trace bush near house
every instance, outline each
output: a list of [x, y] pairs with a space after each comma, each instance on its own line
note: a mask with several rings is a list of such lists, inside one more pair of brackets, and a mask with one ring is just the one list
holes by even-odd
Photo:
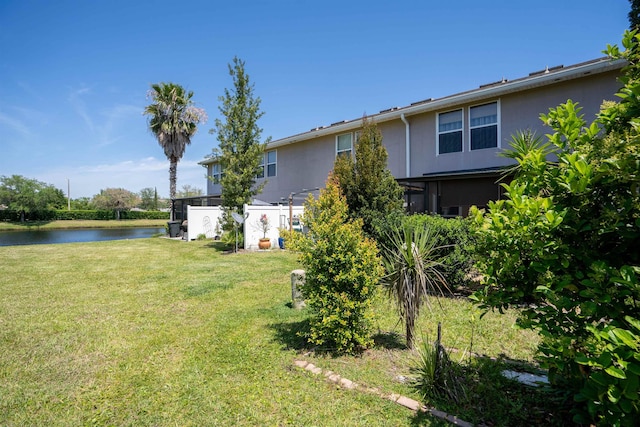
[[436, 249], [435, 253], [442, 265], [442, 272], [446, 279], [449, 288], [453, 291], [468, 288], [473, 267], [473, 244], [474, 240], [470, 230], [471, 220], [462, 218], [445, 218], [441, 216], [420, 214], [421, 215], [410, 215], [403, 218], [403, 228], [428, 228], [432, 231], [432, 235], [435, 240], [434, 245]]
[[[623, 38], [624, 52], [611, 45], [607, 51], [613, 59], [623, 58], [629, 63], [623, 70], [620, 104], [605, 103], [597, 121], [588, 125], [580, 114], [580, 108], [570, 100], [540, 117], [554, 131], [544, 141], [528, 133], [520, 133], [513, 138], [513, 151], [508, 155], [517, 161], [514, 180], [505, 187], [508, 198], [488, 204], [488, 212], [473, 209], [474, 227], [478, 240], [479, 267], [487, 286], [475, 295], [483, 308], [503, 310], [514, 305], [524, 307], [519, 317], [519, 325], [538, 330], [545, 339], [539, 349], [542, 362], [548, 367], [551, 383], [574, 403], [575, 422], [601, 425], [636, 426], [640, 413], [640, 186], [640, 38], [635, 32], [627, 32]], [[553, 152], [558, 159], [548, 163], [546, 157]]]

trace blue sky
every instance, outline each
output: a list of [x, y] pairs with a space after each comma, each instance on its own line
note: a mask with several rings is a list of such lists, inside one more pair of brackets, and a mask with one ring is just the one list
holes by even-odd
[[55, 185], [66, 192], [69, 179], [72, 198], [90, 197], [107, 187], [121, 187], [136, 192], [146, 187], [157, 187], [159, 195], [168, 196], [168, 160], [147, 127], [142, 111], [147, 103], [146, 94], [151, 83], [175, 82], [193, 91], [197, 106], [206, 110], [210, 120], [199, 128], [178, 167], [178, 189], [186, 184], [206, 190], [205, 169], [198, 164], [218, 143], [208, 131], [219, 116], [219, 98], [232, 83], [227, 66], [236, 55], [244, 60], [265, 114], [260, 122], [264, 137], [281, 138], [321, 126], [425, 99], [450, 95], [504, 78], [515, 79], [548, 66], [569, 65], [600, 57], [607, 44], [618, 44], [628, 24], [629, 0], [574, 0], [396, 1], [241, 1], [23, 0], [0, 0], [0, 175], [21, 175]]

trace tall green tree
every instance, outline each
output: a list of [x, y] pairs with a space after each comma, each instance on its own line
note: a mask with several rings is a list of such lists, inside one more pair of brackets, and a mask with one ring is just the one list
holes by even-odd
[[341, 190], [345, 197], [349, 208], [349, 215], [351, 219], [361, 218], [363, 222], [363, 229], [366, 234], [380, 242], [384, 241], [384, 236], [393, 226], [397, 226], [404, 212], [403, 205], [403, 191], [387, 167], [388, 154], [383, 144], [383, 138], [377, 126], [371, 121], [363, 118], [362, 128], [355, 146], [355, 159], [350, 156], [337, 156], [334, 166], [334, 173]]
[[200, 196], [204, 194], [203, 190], [200, 188], [195, 187], [187, 184], [182, 186], [180, 191], [177, 193], [179, 198], [184, 198]]
[[206, 122], [206, 114], [204, 110], [194, 106], [192, 91], [186, 91], [182, 86], [172, 83], [152, 84], [148, 96], [153, 102], [145, 108], [144, 114], [148, 116], [148, 127], [155, 136], [170, 163], [169, 172], [171, 208], [171, 215], [173, 220], [173, 200], [176, 196], [177, 164], [184, 154], [186, 146], [190, 144], [192, 136], [197, 132], [197, 124]]
[[[488, 212], [472, 209], [477, 237], [476, 248], [485, 287], [474, 295], [484, 308], [502, 310], [514, 306], [519, 308], [519, 325], [538, 330], [544, 338], [539, 350], [541, 361], [548, 367], [551, 383], [573, 397], [576, 423], [627, 426], [637, 425], [640, 414], [640, 191], [640, 100], [637, 95], [640, 84], [640, 37], [634, 32], [625, 32], [622, 52], [614, 45], [606, 51], [614, 59], [625, 59], [619, 103], [605, 103], [596, 121], [588, 125], [580, 113], [580, 107], [570, 100], [540, 117], [553, 130], [544, 141], [528, 133], [518, 133], [513, 139], [514, 151], [508, 155], [516, 160], [515, 177], [511, 183], [504, 185], [507, 198], [488, 204]], [[546, 160], [553, 152], [554, 162]]]
[[140, 208], [146, 210], [158, 210], [158, 205], [157, 192], [155, 188], [148, 187], [143, 189], [139, 191], [140, 201]]
[[56, 209], [63, 208], [66, 204], [66, 199], [62, 190], [56, 188], [52, 185], [18, 175], [13, 175], [9, 177], [5, 176], [0, 177], [0, 204], [6, 206], [10, 209], [19, 212], [21, 221], [23, 221], [28, 217], [30, 213], [41, 210]]
[[266, 145], [270, 141], [270, 137], [261, 143], [262, 130], [258, 125], [258, 121], [265, 113], [260, 111], [261, 98], [254, 96], [254, 86], [250, 81], [249, 76], [245, 71], [245, 62], [234, 56], [233, 63], [228, 65], [229, 73], [233, 81], [233, 89], [225, 89], [224, 94], [219, 99], [222, 104], [219, 108], [222, 118], [215, 121], [215, 128], [210, 131], [216, 133], [219, 147], [213, 150], [213, 156], [218, 159], [224, 173], [220, 179], [222, 204], [225, 220], [226, 229], [232, 226], [229, 214], [234, 211], [241, 212], [244, 204], [250, 203], [251, 199], [262, 191], [265, 181], [256, 186], [256, 177], [260, 171], [260, 167]]
[[112, 210], [116, 212], [116, 218], [120, 220], [120, 213], [123, 211], [129, 210], [134, 207], [139, 203], [139, 199], [137, 195], [125, 189], [119, 188], [106, 188], [108, 189], [101, 190], [99, 194], [95, 195], [92, 200], [92, 203], [97, 209]]

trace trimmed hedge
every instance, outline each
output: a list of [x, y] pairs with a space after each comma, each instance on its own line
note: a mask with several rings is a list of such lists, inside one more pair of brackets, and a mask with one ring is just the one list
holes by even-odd
[[[116, 220], [116, 212], [111, 210], [44, 210], [44, 211], [27, 212], [24, 218], [33, 221], [73, 220]], [[169, 213], [158, 211], [123, 211], [119, 214], [121, 219], [169, 219]], [[20, 212], [12, 210], [0, 210], [0, 221], [20, 222]]]

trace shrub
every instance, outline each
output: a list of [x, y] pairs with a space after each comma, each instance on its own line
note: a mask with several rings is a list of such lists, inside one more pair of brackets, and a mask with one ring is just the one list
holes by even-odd
[[377, 289], [377, 284], [382, 274], [382, 268], [375, 242], [363, 236], [361, 219], [348, 222], [348, 208], [335, 180], [330, 175], [326, 189], [321, 190], [318, 200], [314, 200], [311, 195], [306, 201], [303, 222], [309, 230], [307, 235], [292, 233], [287, 241], [291, 241], [291, 247], [300, 253], [299, 258], [306, 271], [306, 283], [302, 290], [310, 313], [310, 329], [306, 337], [309, 342], [338, 353], [357, 353], [372, 345], [371, 328], [372, 314], [371, 305]]
[[440, 258], [443, 273], [450, 288], [454, 289], [468, 286], [474, 263], [473, 237], [470, 228], [471, 220], [461, 218], [446, 218], [436, 215], [427, 215], [422, 214], [406, 216], [403, 220], [403, 227], [414, 228], [418, 227], [431, 229], [437, 254]]
[[[597, 122], [587, 125], [580, 113], [580, 108], [570, 100], [540, 118], [554, 130], [545, 143], [529, 133], [520, 133], [513, 137], [513, 151], [507, 155], [517, 161], [514, 181], [505, 186], [507, 199], [489, 203], [487, 214], [476, 209], [472, 211], [478, 240], [479, 268], [484, 275], [486, 287], [475, 296], [484, 308], [501, 310], [513, 305], [522, 307], [519, 324], [524, 327], [538, 329], [545, 338], [540, 348], [542, 362], [549, 368], [550, 382], [575, 398], [575, 422], [603, 425], [635, 425], [640, 414], [640, 254], [640, 130], [638, 116], [640, 112], [640, 39], [635, 33], [626, 32], [623, 42], [627, 50], [621, 54], [615, 46], [608, 49], [612, 57], [626, 59], [628, 63], [623, 72], [620, 104], [605, 104]], [[557, 160], [549, 163], [546, 159], [553, 152]]]

